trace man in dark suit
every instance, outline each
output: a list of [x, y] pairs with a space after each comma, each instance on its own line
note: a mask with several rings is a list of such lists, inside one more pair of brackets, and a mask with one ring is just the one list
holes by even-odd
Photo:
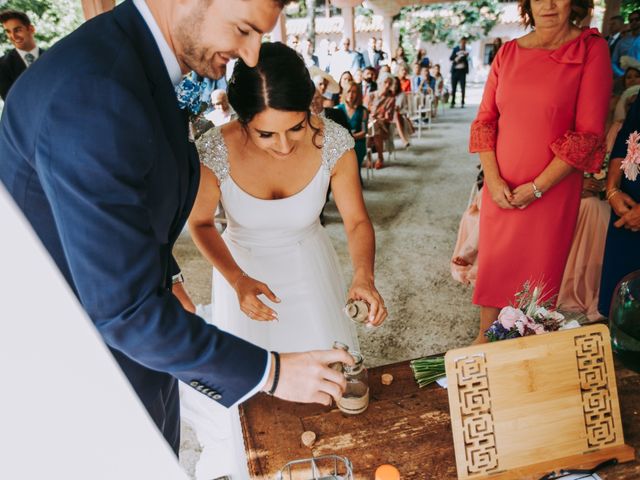
[[619, 41], [621, 37], [621, 33], [624, 26], [624, 21], [623, 17], [619, 15], [614, 15], [609, 20], [609, 34], [606, 38], [609, 46], [610, 55], [612, 56], [616, 46]]
[[469, 72], [469, 53], [466, 48], [467, 38], [462, 38], [459, 45], [453, 48], [450, 58], [451, 62], [451, 81], [452, 85], [451, 100], [450, 107], [454, 109], [457, 86], [460, 85], [461, 93], [461, 107], [464, 108], [465, 104], [466, 82], [466, 76]]
[[[170, 290], [179, 271], [171, 250], [190, 212], [199, 184], [199, 163], [194, 145], [188, 141], [187, 117], [179, 109], [174, 89], [183, 74], [193, 70], [203, 77], [220, 78], [229, 59], [240, 56], [249, 65], [256, 65], [263, 32], [272, 30], [286, 0], [184, 0], [176, 3], [163, 0], [127, 0], [112, 11], [92, 19], [57, 44], [19, 78], [7, 100], [0, 125], [0, 179], [28, 219], [97, 328], [163, 435], [176, 453], [179, 445], [179, 414], [177, 378], [226, 407], [236, 404], [262, 390], [288, 400], [329, 404], [332, 398], [339, 398], [345, 386], [344, 377], [327, 365], [338, 360], [352, 364], [349, 355], [338, 350], [289, 354], [271, 353], [222, 331], [184, 309]], [[50, 339], [64, 348], [65, 339]]]
[[0, 60], [0, 97], [5, 101], [9, 90], [15, 81], [44, 51], [37, 47], [34, 39], [35, 29], [31, 23], [29, 18], [25, 13], [11, 10], [0, 12], [0, 21], [8, 38], [15, 48], [8, 51]]

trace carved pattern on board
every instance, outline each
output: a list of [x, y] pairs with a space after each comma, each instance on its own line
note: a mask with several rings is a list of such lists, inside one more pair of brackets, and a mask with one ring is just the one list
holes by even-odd
[[616, 441], [616, 434], [612, 409], [612, 403], [607, 366], [605, 360], [605, 348], [603, 336], [598, 331], [587, 335], [576, 336], [574, 340], [576, 348], [576, 354], [583, 406], [585, 426], [587, 435], [587, 443], [589, 448], [603, 447], [612, 444]]
[[486, 362], [485, 355], [477, 354], [456, 359], [455, 366], [460, 408], [466, 460], [468, 474], [486, 473], [498, 469], [498, 459], [496, 446]]

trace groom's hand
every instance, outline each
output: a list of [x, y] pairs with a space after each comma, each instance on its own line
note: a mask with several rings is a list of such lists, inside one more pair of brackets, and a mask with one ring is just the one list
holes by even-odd
[[[329, 367], [331, 363], [341, 362], [350, 365], [354, 364], [353, 357], [343, 350], [329, 350], [280, 354], [280, 369], [278, 385], [273, 395], [285, 400], [306, 403], [317, 403], [330, 406], [332, 399], [339, 401], [346, 387], [346, 380], [342, 373]], [[274, 378], [273, 363], [272, 361], [272, 370], [264, 391], [268, 391], [272, 387]]]

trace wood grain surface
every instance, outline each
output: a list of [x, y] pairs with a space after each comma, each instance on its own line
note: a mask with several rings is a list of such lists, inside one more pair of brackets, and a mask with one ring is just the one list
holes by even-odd
[[[350, 459], [354, 468], [354, 478], [360, 480], [373, 480], [375, 470], [380, 464], [391, 463], [399, 469], [403, 480], [452, 480], [457, 479], [447, 391], [434, 384], [420, 390], [415, 383], [408, 361], [370, 369], [371, 402], [367, 411], [355, 417], [348, 417], [335, 408], [289, 403], [261, 394], [244, 403], [240, 408], [240, 412], [252, 479], [273, 480], [279, 469], [289, 461], [329, 454], [338, 454]], [[616, 372], [622, 422], [626, 444], [640, 449], [640, 375], [616, 365]], [[599, 473], [604, 480], [640, 480], [640, 464], [637, 460], [603, 470]], [[301, 434], [308, 430], [315, 432], [318, 438], [311, 449], [302, 445]], [[381, 384], [380, 377], [385, 372], [394, 376], [393, 384], [386, 386]]]

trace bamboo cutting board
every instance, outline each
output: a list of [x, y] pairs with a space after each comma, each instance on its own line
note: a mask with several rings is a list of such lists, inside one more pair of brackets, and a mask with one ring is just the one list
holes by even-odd
[[634, 450], [624, 443], [609, 332], [603, 324], [473, 346], [450, 351], [445, 356], [449, 400], [458, 479], [517, 479], [536, 474], [541, 475], [564, 468], [591, 468], [605, 460], [616, 457], [619, 462], [632, 461], [635, 455]]

